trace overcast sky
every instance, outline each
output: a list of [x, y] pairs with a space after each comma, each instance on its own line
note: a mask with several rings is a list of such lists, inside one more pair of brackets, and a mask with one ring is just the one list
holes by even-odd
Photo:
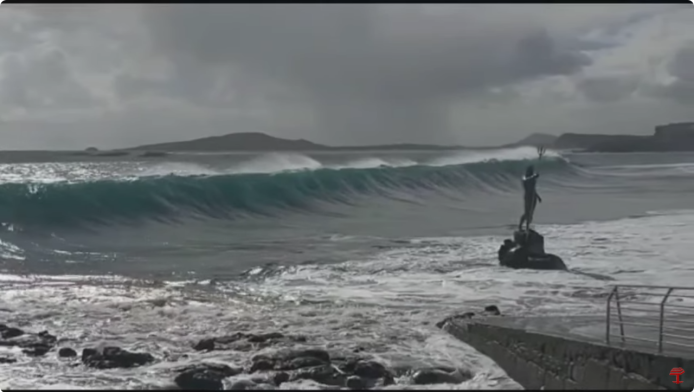
[[333, 145], [405, 142], [476, 145], [509, 143], [535, 132], [558, 134], [566, 132], [649, 134], [658, 123], [694, 121], [694, 7], [685, 5], [603, 5], [599, 4], [513, 5], [480, 4], [416, 5], [328, 4], [106, 5], [3, 5], [0, 15], [0, 149], [112, 148], [238, 132], [261, 131], [280, 137], [301, 138]]

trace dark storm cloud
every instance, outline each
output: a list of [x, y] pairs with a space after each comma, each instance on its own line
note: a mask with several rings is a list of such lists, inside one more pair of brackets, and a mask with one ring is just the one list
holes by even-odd
[[[556, 45], [551, 35], [539, 25], [507, 18], [490, 20], [471, 13], [452, 12], [448, 15], [427, 15], [421, 5], [320, 4], [306, 5], [273, 4], [269, 5], [228, 4], [224, 5], [197, 5], [153, 6], [148, 9], [146, 18], [155, 43], [177, 66], [177, 78], [182, 83], [196, 73], [240, 72], [246, 78], [265, 83], [271, 82], [291, 91], [294, 99], [309, 101], [325, 130], [371, 133], [377, 130], [391, 135], [395, 132], [410, 138], [423, 130], [434, 133], [444, 127], [445, 109], [450, 102], [486, 92], [489, 88], [503, 86], [553, 75], [571, 74], [590, 64], [590, 59], [578, 50], [566, 50]], [[180, 89], [201, 100], [202, 91], [191, 85]], [[493, 6], [479, 5], [490, 12]]]

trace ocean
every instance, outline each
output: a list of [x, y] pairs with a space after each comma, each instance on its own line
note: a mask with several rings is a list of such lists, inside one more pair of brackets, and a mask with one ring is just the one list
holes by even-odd
[[[691, 244], [694, 240], [694, 153], [642, 154], [585, 154], [551, 151], [539, 162], [533, 148], [482, 151], [228, 154], [175, 154], [159, 158], [113, 157], [65, 157], [30, 162], [20, 160], [0, 164], [0, 320], [9, 325], [37, 332], [45, 329], [60, 338], [59, 345], [77, 349], [107, 345], [152, 353], [157, 359], [153, 364], [132, 369], [94, 370], [58, 358], [53, 351], [42, 357], [27, 357], [14, 348], [0, 347], [0, 354], [16, 357], [17, 363], [0, 365], [0, 388], [152, 388], [171, 383], [176, 366], [202, 360], [247, 365], [251, 353], [230, 351], [193, 352], [190, 345], [201, 338], [247, 331], [278, 331], [305, 335], [314, 344], [334, 350], [356, 350], [396, 369], [444, 366], [463, 368], [475, 377], [463, 383], [431, 386], [454, 389], [501, 389], [519, 386], [490, 360], [436, 328], [434, 324], [450, 314], [495, 305], [508, 315], [602, 314], [609, 284], [622, 283], [690, 286], [694, 278]], [[535, 229], [545, 236], [546, 250], [563, 258], [571, 271], [512, 270], [500, 267], [495, 255], [503, 239], [510, 237], [522, 213], [521, 175], [531, 162], [540, 174], [538, 190], [543, 199], [535, 214]], [[405, 371], [390, 388], [407, 388], [411, 383]], [[289, 383], [281, 387], [318, 388], [310, 383]]]

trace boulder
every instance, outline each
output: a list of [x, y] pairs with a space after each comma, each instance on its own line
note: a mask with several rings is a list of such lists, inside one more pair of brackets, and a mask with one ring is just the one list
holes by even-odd
[[77, 352], [74, 350], [70, 348], [61, 348], [58, 352], [58, 356], [62, 358], [66, 358], [75, 357], [77, 356]]
[[345, 386], [349, 389], [354, 390], [362, 390], [367, 389], [367, 384], [358, 376], [351, 376], [347, 378], [345, 382]]
[[321, 384], [340, 387], [344, 385], [348, 376], [348, 375], [339, 371], [334, 366], [328, 365], [323, 365], [314, 367], [301, 369], [295, 372], [291, 380], [300, 380], [298, 379], [312, 380]]
[[514, 240], [505, 240], [499, 249], [498, 254], [498, 259], [501, 266], [517, 269], [558, 270], [568, 270], [562, 259], [555, 255], [546, 253], [544, 249], [544, 236], [531, 229], [528, 231], [518, 231], [514, 232]]
[[238, 368], [234, 368], [221, 364], [201, 364], [190, 367], [184, 368], [180, 374], [174, 380], [175, 384], [183, 390], [224, 390], [223, 379], [234, 376], [243, 372]]
[[23, 353], [30, 356], [40, 356], [44, 355], [52, 349], [57, 341], [57, 338], [46, 331], [39, 332], [38, 334], [29, 333], [17, 328], [11, 327], [0, 323], [0, 346], [11, 347], [17, 347], [21, 348]]
[[305, 342], [306, 338], [302, 336], [286, 336], [282, 333], [276, 332], [257, 334], [253, 334], [241, 332], [230, 335], [203, 339], [193, 346], [193, 350], [200, 351], [227, 350], [242, 351], [250, 351], [255, 349], [267, 347], [282, 342]]
[[[352, 375], [358, 377], [365, 386], [371, 388], [378, 384], [382, 386], [387, 386], [395, 383], [393, 372], [380, 363], [373, 360], [364, 359], [364, 358], [353, 357], [342, 360], [336, 363], [336, 365], [341, 372], [347, 375]], [[358, 385], [356, 380], [351, 381], [352, 385]], [[349, 385], [345, 384], [349, 389]]]
[[288, 373], [282, 372], [277, 372], [272, 378], [273, 383], [274, 385], [279, 386], [283, 383], [289, 381], [290, 377]]
[[413, 377], [413, 383], [417, 385], [442, 384], [459, 384], [472, 378], [472, 375], [466, 372], [462, 372], [459, 370], [447, 371], [450, 369], [423, 369], [415, 373]]
[[330, 365], [330, 355], [326, 350], [314, 348], [308, 349], [277, 352], [271, 355], [268, 354], [252, 356], [252, 364], [250, 369], [250, 373], [261, 371], [278, 370], [282, 370], [286, 371], [326, 365]]
[[484, 308], [484, 312], [489, 315], [497, 316], [501, 315], [501, 313], [499, 309], [496, 305], [489, 305]]
[[535, 254], [545, 254], [544, 243], [544, 238], [542, 235], [531, 229], [527, 231], [523, 230], [518, 230], [514, 232], [513, 237], [514, 235], [513, 242], [523, 248], [528, 250], [528, 252]]
[[9, 327], [2, 325], [2, 328], [0, 328], [0, 334], [3, 339], [10, 339], [12, 338], [21, 336], [25, 334], [22, 330], [17, 328]]
[[141, 366], [153, 362], [154, 358], [151, 354], [145, 353], [136, 353], [127, 351], [117, 347], [106, 347], [102, 350], [92, 349], [84, 349], [82, 353], [82, 361], [86, 366], [99, 369], [126, 368], [131, 368]]

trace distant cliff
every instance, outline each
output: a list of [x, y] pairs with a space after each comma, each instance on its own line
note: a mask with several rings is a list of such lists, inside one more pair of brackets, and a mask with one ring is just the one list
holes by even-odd
[[592, 152], [655, 152], [678, 151], [694, 151], [694, 123], [688, 122], [686, 123], [676, 123], [657, 126], [653, 135], [647, 136], [625, 135], [568, 134], [561, 135], [554, 144], [553, 148], [564, 149], [580, 149]]
[[586, 134], [565, 133], [558, 137], [552, 146], [557, 149], [577, 149], [594, 151], [601, 149], [620, 149], [624, 148], [629, 149], [637, 147], [644, 148], [652, 137], [648, 136], [622, 135]]

